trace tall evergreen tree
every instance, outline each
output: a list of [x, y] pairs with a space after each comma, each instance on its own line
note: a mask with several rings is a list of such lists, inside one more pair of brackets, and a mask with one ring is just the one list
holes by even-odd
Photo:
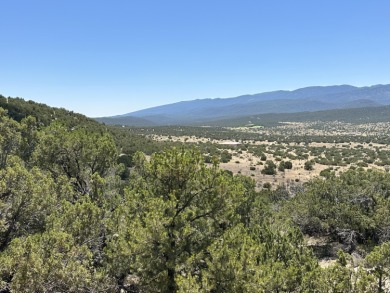
[[[121, 269], [117, 274], [133, 273], [139, 276], [143, 289], [150, 291], [175, 292], [178, 290], [177, 279], [180, 274], [188, 269], [185, 264], [193, 256], [205, 251], [210, 244], [239, 219], [236, 210], [244, 193], [244, 187], [238, 180], [219, 169], [216, 164], [211, 167], [207, 167], [201, 154], [197, 151], [184, 149], [168, 149], [162, 153], [156, 153], [149, 160], [141, 153], [137, 154], [135, 160], [135, 176], [132, 180], [133, 186], [126, 192], [126, 201], [118, 210], [111, 224], [111, 228], [116, 236], [108, 245], [107, 254], [112, 257], [111, 262], [114, 270]], [[116, 265], [125, 262], [123, 267]]]

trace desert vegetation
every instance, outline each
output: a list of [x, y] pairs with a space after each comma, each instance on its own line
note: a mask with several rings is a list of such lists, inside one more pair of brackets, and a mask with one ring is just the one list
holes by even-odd
[[[0, 112], [0, 292], [385, 292], [389, 290], [390, 264], [390, 196], [389, 150], [385, 126], [378, 124], [378, 132], [363, 124], [352, 129], [366, 131], [368, 135], [357, 135], [338, 123], [305, 123], [272, 127], [240, 128], [185, 127], [143, 128], [108, 127], [80, 115], [11, 97]], [[306, 127], [308, 131], [292, 131], [289, 127]], [[334, 131], [320, 132], [329, 126], [336, 127]]]

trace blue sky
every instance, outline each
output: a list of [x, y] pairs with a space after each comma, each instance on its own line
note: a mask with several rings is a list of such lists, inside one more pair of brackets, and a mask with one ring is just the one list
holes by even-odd
[[52, 106], [62, 107], [94, 117], [121, 114], [145, 108], [173, 102], [202, 98], [224, 98], [247, 94], [283, 89], [288, 90], [314, 85], [349, 84], [359, 86], [390, 83], [390, 0], [330, 0], [324, 1], [302, 0], [236, 0], [138, 0], [93, 0], [0, 0], [0, 94], [42, 102]]

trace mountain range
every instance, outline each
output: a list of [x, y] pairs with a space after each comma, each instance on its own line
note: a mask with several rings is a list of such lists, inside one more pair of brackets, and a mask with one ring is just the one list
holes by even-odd
[[225, 121], [247, 116], [271, 113], [287, 113], [310, 112], [335, 109], [366, 108], [390, 105], [390, 84], [388, 85], [377, 85], [366, 87], [357, 87], [349, 85], [325, 86], [317, 86], [307, 87], [291, 91], [282, 90], [249, 95], [244, 95], [232, 98], [200, 99], [180, 102], [154, 107], [117, 116], [96, 118], [98, 121], [110, 124], [137, 126], [172, 125], [199, 125], [218, 124], [217, 121]]

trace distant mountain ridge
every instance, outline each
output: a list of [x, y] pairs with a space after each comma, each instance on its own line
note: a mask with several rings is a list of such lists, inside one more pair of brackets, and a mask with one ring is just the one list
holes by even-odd
[[336, 109], [371, 107], [376, 107], [384, 105], [390, 105], [390, 85], [378, 85], [367, 87], [356, 87], [349, 85], [340, 85], [336, 86], [315, 86], [303, 88], [291, 91], [278, 91], [268, 92], [251, 95], [244, 95], [232, 98], [200, 99], [175, 103], [154, 107], [117, 116], [109, 117], [97, 118], [98, 121], [110, 124], [116, 124], [142, 126], [180, 124], [186, 125], [207, 123], [219, 120], [232, 119], [245, 116], [270, 113], [286, 113], [309, 112]]

